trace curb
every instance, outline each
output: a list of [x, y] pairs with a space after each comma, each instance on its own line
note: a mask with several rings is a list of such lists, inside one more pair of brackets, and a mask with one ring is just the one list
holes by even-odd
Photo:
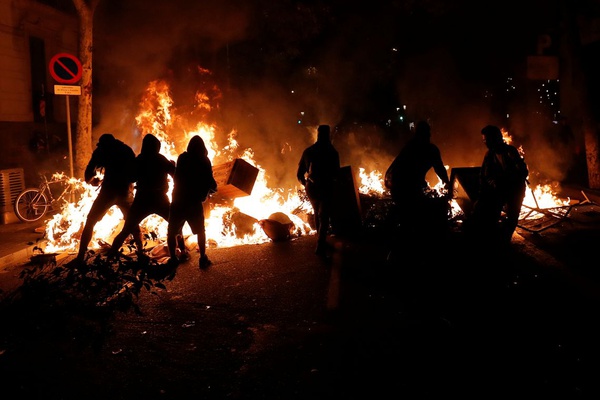
[[33, 244], [21, 249], [15, 251], [9, 254], [4, 256], [0, 256], [0, 270], [22, 264], [28, 262], [31, 257], [36, 253], [36, 248], [44, 247], [45, 240], [39, 243]]

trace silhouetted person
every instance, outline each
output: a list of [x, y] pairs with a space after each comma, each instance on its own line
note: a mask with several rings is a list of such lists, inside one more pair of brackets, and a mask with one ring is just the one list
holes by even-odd
[[[108, 210], [115, 205], [119, 207], [126, 219], [133, 200], [133, 167], [135, 159], [135, 154], [131, 147], [116, 138], [111, 134], [105, 133], [100, 137], [96, 148], [93, 152], [84, 174], [85, 180], [93, 185], [101, 185], [100, 191], [89, 211], [81, 237], [78, 253], [73, 263], [84, 263], [88, 244], [92, 238], [95, 225], [99, 222]], [[139, 225], [133, 232], [137, 248], [142, 249], [142, 245]], [[97, 170], [103, 170], [104, 178], [100, 181], [97, 176]]]
[[167, 243], [170, 255], [169, 264], [176, 267], [180, 261], [177, 256], [177, 249], [182, 247], [177, 243], [185, 223], [187, 221], [193, 233], [197, 235], [198, 248], [200, 253], [199, 268], [207, 268], [211, 263], [206, 253], [206, 244], [205, 223], [203, 203], [209, 195], [217, 191], [217, 184], [214, 178], [211, 161], [208, 157], [208, 152], [204, 142], [200, 136], [196, 135], [190, 139], [186, 150], [178, 156], [175, 173], [168, 227]]
[[330, 227], [334, 188], [334, 183], [339, 174], [340, 168], [339, 154], [331, 142], [329, 125], [319, 125], [317, 132], [317, 138], [316, 142], [304, 150], [299, 162], [297, 172], [297, 178], [304, 187], [313, 209], [317, 234], [317, 244], [315, 253], [324, 257], [327, 253], [327, 246], [326, 239]]
[[481, 166], [478, 197], [475, 202], [470, 224], [474, 231], [476, 237], [496, 238], [502, 243], [509, 243], [517, 226], [526, 188], [528, 172], [528, 167], [517, 148], [505, 142], [500, 129], [496, 126], [488, 125], [481, 130], [483, 140], [488, 150], [485, 155]]
[[[150, 215], [157, 214], [168, 222], [170, 203], [168, 196], [169, 183], [168, 178], [175, 175], [175, 162], [167, 159], [164, 155], [160, 154], [161, 142], [152, 134], [146, 134], [143, 139], [140, 154], [135, 158], [133, 177], [136, 183], [136, 194], [121, 232], [115, 238], [111, 247], [111, 256], [116, 255], [123, 243], [130, 234], [139, 234], [140, 238], [134, 238], [135, 243], [143, 242], [139, 228], [140, 222]], [[143, 248], [137, 248], [138, 259], [144, 257]]]
[[401, 150], [389, 167], [385, 175], [385, 185], [389, 190], [398, 212], [401, 229], [428, 231], [432, 228], [441, 229], [445, 227], [448, 221], [448, 195], [441, 196], [433, 191], [426, 180], [426, 175], [432, 167], [440, 180], [445, 184], [445, 188], [450, 192], [450, 183], [446, 169], [442, 160], [441, 153], [437, 145], [431, 142], [431, 127], [426, 121], [421, 121], [416, 124], [414, 135]]

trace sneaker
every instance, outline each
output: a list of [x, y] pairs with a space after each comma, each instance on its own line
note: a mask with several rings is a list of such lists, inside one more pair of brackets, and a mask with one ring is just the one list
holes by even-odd
[[200, 257], [199, 262], [199, 267], [200, 269], [204, 269], [210, 266], [212, 263], [209, 258], [205, 255], [204, 255]]

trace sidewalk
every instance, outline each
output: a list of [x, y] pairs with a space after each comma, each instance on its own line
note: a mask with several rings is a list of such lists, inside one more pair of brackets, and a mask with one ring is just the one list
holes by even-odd
[[36, 246], [43, 248], [45, 233], [44, 219], [39, 221], [27, 223], [23, 222], [18, 222], [6, 224], [0, 224], [0, 299], [6, 293], [10, 292], [13, 288], [21, 283], [19, 276], [24, 266], [33, 255], [37, 253]]
[[0, 224], [0, 243], [2, 243], [0, 250], [0, 272], [4, 269], [27, 261], [34, 253], [35, 246], [42, 246], [45, 234], [45, 227], [44, 220], [34, 222], [18, 222], [6, 224]]

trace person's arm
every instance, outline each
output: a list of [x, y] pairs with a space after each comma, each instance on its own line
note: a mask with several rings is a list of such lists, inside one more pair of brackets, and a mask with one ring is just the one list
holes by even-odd
[[174, 177], [176, 166], [176, 164], [174, 160], [170, 160], [167, 158], [163, 156], [166, 161], [165, 164], [165, 168], [167, 172], [167, 174], [171, 176], [172, 177]]
[[516, 163], [517, 169], [519, 172], [519, 178], [521, 178], [525, 180], [527, 180], [528, 174], [529, 174], [528, 167], [524, 159], [521, 155], [516, 147], [512, 146], [511, 150]]
[[482, 189], [489, 188], [493, 189], [497, 189], [498, 183], [496, 174], [493, 167], [496, 162], [496, 154], [491, 151], [487, 151], [485, 155], [482, 163], [480, 175], [481, 179], [480, 185]]
[[212, 166], [212, 165], [209, 160], [209, 195], [213, 193], [217, 192], [217, 183], [214, 177]]
[[441, 156], [441, 152], [436, 147], [435, 151], [435, 155], [433, 167], [435, 172], [441, 181], [445, 184], [447, 189], [451, 188], [450, 187], [450, 182], [447, 171], [443, 163]]
[[100, 166], [100, 162], [98, 152], [94, 151], [91, 158], [88, 163], [84, 172], [84, 176], [85, 182], [92, 184], [94, 187], [99, 185], [100, 181], [96, 176], [96, 168]]
[[297, 178], [300, 183], [304, 186], [306, 186], [306, 178], [305, 173], [306, 175], [307, 171], [305, 160], [305, 154], [304, 152], [298, 164], [297, 174]]

